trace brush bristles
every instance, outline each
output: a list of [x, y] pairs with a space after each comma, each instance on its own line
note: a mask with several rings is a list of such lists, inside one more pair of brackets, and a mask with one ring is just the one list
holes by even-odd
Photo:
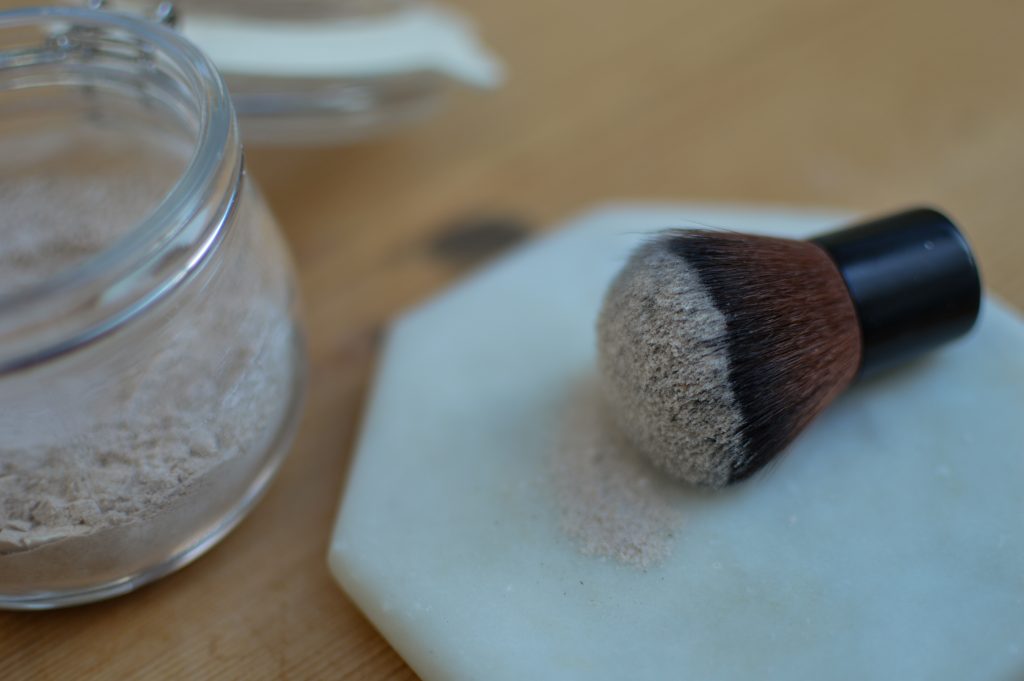
[[666, 472], [696, 484], [718, 487], [747, 477], [769, 462], [854, 379], [860, 363], [861, 341], [856, 312], [845, 285], [830, 257], [814, 243], [705, 230], [668, 231], [638, 249], [610, 288], [599, 322], [600, 360], [605, 386], [626, 435]]

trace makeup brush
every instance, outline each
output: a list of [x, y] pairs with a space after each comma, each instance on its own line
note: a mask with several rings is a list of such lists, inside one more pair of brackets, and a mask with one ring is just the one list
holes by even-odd
[[778, 455], [812, 420], [855, 380], [908, 360], [966, 333], [978, 318], [981, 290], [979, 275], [968, 244], [950, 219], [935, 210], [917, 209], [861, 224], [806, 241], [706, 230], [670, 230], [659, 234], [636, 250], [608, 290], [598, 324], [598, 353], [603, 386], [618, 423], [627, 438], [668, 474], [701, 486], [718, 487], [749, 477]]

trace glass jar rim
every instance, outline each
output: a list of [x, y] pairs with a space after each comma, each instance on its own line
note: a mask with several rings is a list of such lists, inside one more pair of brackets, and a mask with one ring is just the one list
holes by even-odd
[[[163, 199], [120, 237], [86, 259], [22, 289], [0, 293], [0, 374], [30, 366], [77, 348], [107, 334], [135, 316], [180, 283], [217, 243], [235, 207], [242, 176], [242, 156], [234, 110], [223, 79], [205, 54], [177, 32], [149, 20], [108, 10], [70, 7], [39, 7], [0, 11], [0, 30], [50, 24], [120, 32], [157, 51], [183, 78], [189, 96], [195, 97], [196, 116], [194, 149], [185, 168]], [[197, 220], [204, 221], [202, 246], [183, 264], [186, 269], [147, 287], [152, 290], [119, 304], [78, 324], [65, 324], [61, 333], [51, 333], [27, 343], [21, 331], [16, 349], [5, 347], [5, 333], [32, 309], [45, 306], [84, 288], [102, 289], [153, 267], [163, 254], [181, 245], [173, 238]], [[19, 67], [19, 55], [0, 54], [0, 70]], [[201, 207], [212, 199], [219, 206], [211, 215]]]

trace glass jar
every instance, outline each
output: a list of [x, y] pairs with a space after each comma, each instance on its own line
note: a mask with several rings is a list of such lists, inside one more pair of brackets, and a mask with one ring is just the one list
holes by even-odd
[[223, 82], [209, 60], [176, 32], [142, 19], [89, 9], [49, 8], [0, 12], [0, 314], [0, 608], [33, 609], [84, 603], [124, 593], [188, 563], [221, 539], [255, 503], [288, 449], [299, 413], [306, 365], [291, 264], [280, 234], [255, 186], [246, 178], [234, 111]]

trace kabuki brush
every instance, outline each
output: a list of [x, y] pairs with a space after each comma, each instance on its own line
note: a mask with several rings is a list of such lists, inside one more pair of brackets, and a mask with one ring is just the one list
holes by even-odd
[[968, 244], [950, 219], [935, 210], [917, 209], [857, 225], [805, 241], [710, 230], [670, 230], [658, 234], [635, 251], [607, 293], [598, 324], [598, 347], [603, 386], [619, 425], [629, 440], [667, 474], [702, 486], [719, 487], [747, 478], [776, 457], [815, 417], [856, 380], [907, 361], [969, 332], [978, 315], [981, 293], [980, 277]]

